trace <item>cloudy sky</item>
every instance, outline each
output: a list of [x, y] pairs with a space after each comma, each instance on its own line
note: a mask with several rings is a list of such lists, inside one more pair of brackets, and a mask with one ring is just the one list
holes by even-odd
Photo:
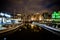
[[34, 13], [39, 12], [50, 11], [48, 12], [56, 10], [60, 10], [60, 1], [58, 0], [0, 0], [0, 11], [4, 11], [13, 12], [14, 10], [19, 13]]

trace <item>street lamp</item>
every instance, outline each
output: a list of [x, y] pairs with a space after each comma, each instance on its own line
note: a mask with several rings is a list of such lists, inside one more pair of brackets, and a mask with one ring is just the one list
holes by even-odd
[[11, 15], [5, 14], [5, 17], [11, 18]]
[[0, 15], [3, 16], [4, 16], [4, 13], [1, 12]]

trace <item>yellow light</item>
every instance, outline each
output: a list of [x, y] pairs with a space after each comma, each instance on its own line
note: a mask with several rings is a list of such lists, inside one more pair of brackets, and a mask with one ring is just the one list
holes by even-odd
[[34, 18], [31, 18], [31, 20], [34, 20]]
[[34, 27], [34, 25], [32, 23], [31, 26], [32, 30]]
[[31, 26], [34, 26], [32, 23]]
[[42, 18], [39, 18], [39, 20], [42, 20]]
[[21, 16], [21, 14], [16, 14], [19, 16]]
[[42, 20], [42, 17], [40, 15], [39, 20]]
[[40, 13], [35, 13], [38, 14]]
[[32, 17], [31, 20], [36, 20], [36, 18]]

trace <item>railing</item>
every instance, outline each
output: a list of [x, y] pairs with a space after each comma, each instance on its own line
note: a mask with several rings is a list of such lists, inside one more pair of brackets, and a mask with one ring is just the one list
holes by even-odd
[[[3, 33], [11, 31], [17, 29], [24, 24], [22, 23], [18, 24], [16, 24], [14, 25], [13, 23], [11, 28], [7, 28], [3, 30], [0, 30], [0, 33]], [[8, 27], [9, 27], [9, 26], [8, 25]]]
[[40, 27], [49, 31], [55, 34], [60, 35], [60, 29], [51, 27], [52, 26], [48, 26], [44, 24], [36, 23], [38, 22], [33, 22], [32, 24], [40, 26]]

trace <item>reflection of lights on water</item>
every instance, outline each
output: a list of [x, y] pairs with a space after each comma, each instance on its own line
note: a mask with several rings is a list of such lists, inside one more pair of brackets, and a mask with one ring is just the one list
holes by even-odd
[[19, 29], [20, 32], [22, 29]]
[[34, 30], [34, 32], [39, 32], [39, 30]]
[[23, 27], [26, 29], [27, 29], [27, 27]]
[[33, 29], [35, 25], [31, 24], [31, 28]]
[[32, 27], [35, 25], [31, 24]]
[[40, 28], [39, 26], [39, 30], [42, 30], [41, 26]]
[[8, 39], [6, 38], [4, 38], [4, 40]]

